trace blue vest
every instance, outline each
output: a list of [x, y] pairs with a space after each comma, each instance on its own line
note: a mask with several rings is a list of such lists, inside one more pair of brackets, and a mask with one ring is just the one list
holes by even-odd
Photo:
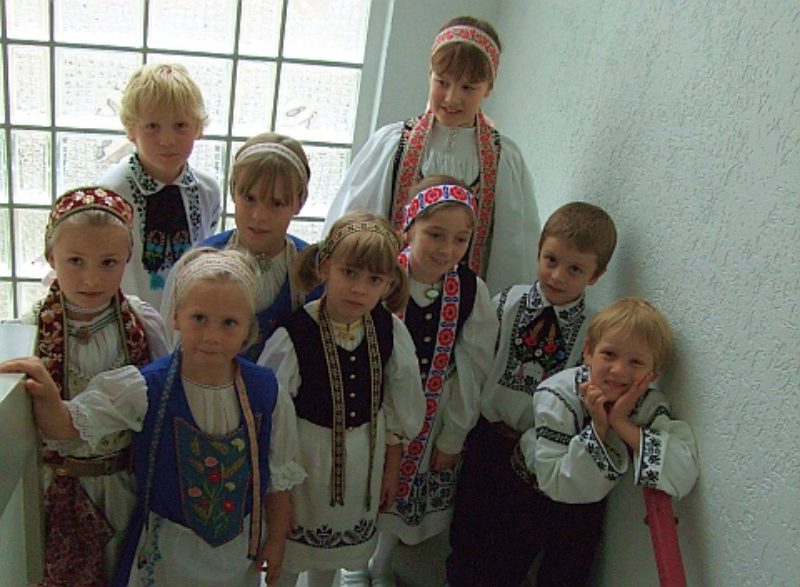
[[[252, 477], [249, 442], [243, 417], [239, 429], [222, 436], [212, 436], [203, 434], [193, 419], [178, 370], [169, 399], [162, 403], [168, 371], [173, 361], [180, 360], [177, 352], [150, 363], [140, 371], [147, 384], [148, 408], [141, 431], [134, 434], [132, 443], [134, 467], [139, 493], [137, 507], [129, 526], [113, 585], [127, 585], [132, 564], [136, 564], [136, 548], [150, 511], [193, 530], [213, 546], [223, 543], [242, 531], [242, 519], [252, 511]], [[258, 458], [262, 495], [266, 494], [269, 481], [269, 465], [268, 460], [272, 414], [277, 401], [278, 387], [273, 371], [238, 357], [247, 397], [255, 420], [259, 454]], [[218, 519], [223, 513], [232, 519], [229, 532], [215, 540], [213, 533], [207, 536], [192, 527], [198, 523], [195, 498], [209, 503], [201, 504]], [[223, 486], [227, 483], [237, 489], [229, 494], [217, 493], [218, 499], [206, 499], [201, 490], [202, 484], [191, 477], [200, 475], [207, 485]], [[149, 503], [145, 512], [145, 496], [151, 453], [155, 456]], [[163, 417], [157, 447], [152, 451], [158, 415], [163, 410]], [[215, 447], [218, 453], [208, 452]]]
[[[273, 303], [266, 309], [256, 314], [259, 331], [258, 340], [243, 353], [251, 361], [257, 361], [262, 351], [266, 341], [278, 327], [284, 326], [293, 311], [290, 287], [290, 282], [288, 275]], [[199, 246], [208, 246], [221, 249], [226, 247], [233, 233], [233, 229], [212, 236], [201, 242]], [[296, 237], [287, 234], [288, 238], [293, 242], [298, 252], [302, 250], [307, 246], [306, 242]], [[307, 295], [305, 301], [306, 303], [320, 297], [321, 291], [317, 288]]]

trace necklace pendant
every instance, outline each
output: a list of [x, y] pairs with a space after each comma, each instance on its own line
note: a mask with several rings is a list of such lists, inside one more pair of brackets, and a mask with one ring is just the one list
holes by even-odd
[[86, 327], [82, 327], [76, 331], [75, 336], [79, 344], [84, 345], [88, 344], [93, 334], [90, 328]]
[[437, 288], [428, 288], [430, 289], [426, 289], [424, 293], [425, 297], [431, 300], [435, 300], [439, 297], [440, 293]]

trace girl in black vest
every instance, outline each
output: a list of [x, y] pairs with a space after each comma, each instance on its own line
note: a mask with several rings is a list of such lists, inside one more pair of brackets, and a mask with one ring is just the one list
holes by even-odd
[[299, 573], [306, 571], [308, 587], [329, 586], [339, 568], [354, 569], [364, 567], [376, 547], [378, 510], [391, 506], [397, 494], [401, 448], [420, 431], [425, 411], [413, 342], [404, 324], [390, 312], [400, 310], [407, 298], [407, 277], [397, 261], [400, 241], [387, 222], [369, 213], [352, 213], [340, 218], [325, 241], [309, 246], [299, 254], [295, 267], [297, 284], [309, 290], [322, 282], [325, 291], [320, 300], [305, 305], [268, 341], [259, 363], [274, 368], [281, 389], [294, 397], [300, 442], [299, 461], [310, 477], [292, 490], [295, 526], [287, 541], [284, 573], [278, 585], [295, 585]]

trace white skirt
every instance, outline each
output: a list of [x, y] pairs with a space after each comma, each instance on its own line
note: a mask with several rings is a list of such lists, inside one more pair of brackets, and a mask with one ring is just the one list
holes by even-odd
[[368, 473], [370, 423], [345, 431], [345, 452], [344, 505], [331, 506], [332, 430], [298, 418], [298, 435], [300, 439], [300, 465], [310, 474], [306, 480], [292, 489], [292, 500], [296, 529], [287, 540], [284, 567], [289, 572], [298, 573], [311, 569], [357, 569], [366, 564], [375, 550], [377, 538], [376, 525], [385, 453], [385, 426], [383, 412], [378, 413], [378, 422], [372, 471], [370, 508], [365, 508]]

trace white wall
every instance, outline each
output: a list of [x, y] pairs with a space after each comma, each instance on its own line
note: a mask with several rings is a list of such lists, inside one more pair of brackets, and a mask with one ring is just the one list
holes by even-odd
[[[645, 296], [662, 308], [672, 320], [678, 344], [676, 364], [663, 381], [676, 413], [692, 424], [700, 446], [701, 479], [693, 494], [676, 506], [685, 565], [690, 586], [729, 586], [800, 585], [800, 442], [798, 377], [800, 364], [800, 5], [796, 0], [733, 1], [719, 0], [647, 1], [505, 0], [496, 21], [505, 47], [491, 112], [500, 127], [519, 143], [534, 176], [542, 220], [566, 200], [583, 199], [602, 205], [616, 220], [621, 238], [615, 259], [590, 298], [600, 305], [627, 293]], [[617, 587], [658, 585], [639, 493], [628, 484], [613, 493], [603, 558], [599, 566], [599, 584]]]

